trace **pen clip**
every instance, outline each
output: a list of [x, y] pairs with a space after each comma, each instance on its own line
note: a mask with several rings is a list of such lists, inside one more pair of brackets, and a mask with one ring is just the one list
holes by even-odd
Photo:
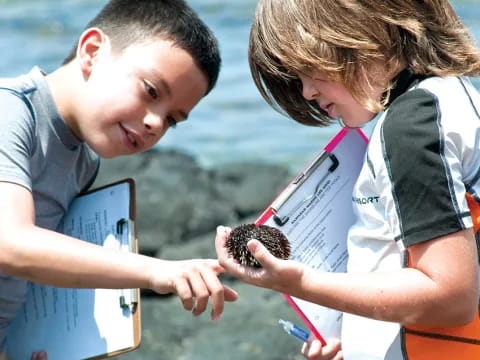
[[[133, 253], [136, 252], [135, 225], [131, 219], [127, 219], [123, 218], [118, 221], [116, 227], [117, 236], [119, 240], [120, 244], [120, 250]], [[138, 304], [138, 289], [121, 289], [120, 291], [119, 304], [122, 309], [130, 309], [133, 314], [135, 312]]]
[[[120, 245], [123, 250], [126, 245], [129, 252], [136, 252], [135, 233], [135, 223], [130, 219], [121, 218], [117, 223], [116, 228], [117, 236], [119, 237]], [[125, 235], [127, 235], [125, 242]]]
[[272, 204], [271, 208], [274, 214], [273, 219], [278, 226], [283, 226], [289, 221], [291, 213], [295, 212], [306, 199], [300, 200], [298, 204], [287, 215], [281, 216], [279, 213], [280, 209], [291, 197], [300, 186], [302, 184], [316, 171], [318, 167], [328, 159], [332, 162], [326, 173], [319, 181], [316, 186], [316, 191], [326, 178], [338, 168], [339, 162], [338, 158], [332, 153], [325, 150], [317, 156], [306, 169], [295, 178], [292, 182], [279, 196]]

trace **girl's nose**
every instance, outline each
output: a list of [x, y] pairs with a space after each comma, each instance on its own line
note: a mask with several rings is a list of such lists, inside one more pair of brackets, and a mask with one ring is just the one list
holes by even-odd
[[319, 95], [314, 83], [314, 80], [308, 77], [304, 76], [300, 76], [300, 79], [302, 83], [302, 96], [307, 100], [314, 100]]

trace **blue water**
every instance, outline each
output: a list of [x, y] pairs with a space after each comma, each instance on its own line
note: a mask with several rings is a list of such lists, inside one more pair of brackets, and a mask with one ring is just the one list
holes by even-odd
[[[168, 133], [158, 144], [158, 148], [174, 148], [189, 152], [204, 166], [214, 166], [231, 161], [258, 160], [287, 165], [294, 171], [299, 170], [326, 142], [339, 128], [335, 126], [328, 128], [314, 128], [303, 126], [277, 113], [266, 105], [254, 86], [249, 73], [247, 58], [247, 47], [249, 28], [257, 0], [189, 0], [190, 4], [213, 30], [218, 37], [223, 57], [223, 66], [217, 87], [192, 112], [189, 120]], [[74, 43], [84, 26], [105, 2], [98, 0], [71, 0], [67, 1], [49, 0], [0, 0], [0, 77], [17, 75], [29, 71], [33, 65], [38, 65], [49, 73], [59, 65]], [[459, 15], [477, 40], [480, 40], [480, 0], [456, 0], [453, 4]], [[474, 83], [480, 88], [480, 82], [477, 78]]]

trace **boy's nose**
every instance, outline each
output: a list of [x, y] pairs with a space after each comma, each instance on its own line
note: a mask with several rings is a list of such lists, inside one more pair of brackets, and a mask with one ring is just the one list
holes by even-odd
[[162, 126], [162, 120], [160, 115], [151, 113], [144, 117], [144, 125], [147, 130], [149, 134], [151, 134], [155, 135], [159, 133]]
[[314, 81], [312, 79], [305, 77], [301, 76], [303, 77], [300, 77], [302, 84], [302, 96], [307, 100], [314, 100], [317, 96], [318, 98], [318, 91], [315, 87], [314, 85]]

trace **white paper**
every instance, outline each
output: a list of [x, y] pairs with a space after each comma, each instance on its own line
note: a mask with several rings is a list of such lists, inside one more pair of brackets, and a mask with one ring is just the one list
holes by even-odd
[[[7, 352], [9, 360], [21, 360], [30, 359], [32, 351], [47, 350], [49, 360], [82, 359], [134, 346], [133, 319], [131, 312], [120, 307], [119, 298], [122, 290], [92, 289], [73, 289], [59, 288], [29, 283], [27, 301], [20, 310], [9, 328], [7, 335]], [[74, 200], [64, 221], [63, 233], [97, 244], [119, 249], [126, 240], [117, 235], [117, 220], [129, 218], [130, 200], [129, 183], [122, 183], [85, 195]]]
[[[337, 159], [339, 163], [337, 168], [331, 172], [327, 171], [334, 163], [328, 158], [311, 173], [307, 178], [278, 210], [279, 217], [288, 215], [289, 221], [280, 227], [271, 216], [265, 224], [280, 229], [290, 241], [292, 252], [290, 259], [306, 264], [320, 271], [328, 271], [345, 272], [348, 258], [347, 245], [347, 237], [348, 231], [354, 220], [352, 205], [352, 189], [361, 168], [366, 147], [366, 142], [357, 131], [349, 131], [331, 152]], [[324, 338], [340, 338], [342, 313], [316, 304], [292, 297], [293, 301]], [[316, 190], [316, 195], [312, 197]]]

